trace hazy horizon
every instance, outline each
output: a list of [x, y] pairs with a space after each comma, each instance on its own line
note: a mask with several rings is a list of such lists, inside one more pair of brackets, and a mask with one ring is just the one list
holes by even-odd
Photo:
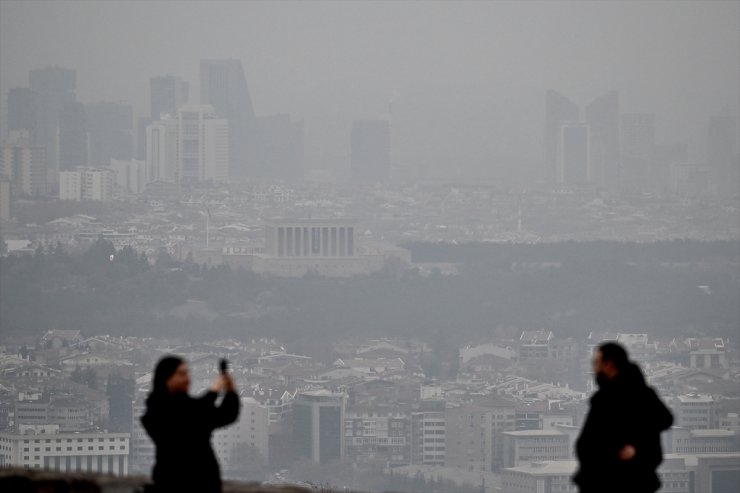
[[521, 173], [520, 164], [535, 165], [541, 161], [545, 91], [553, 88], [582, 106], [611, 89], [620, 91], [621, 112], [656, 113], [657, 145], [686, 143], [689, 161], [704, 162], [707, 117], [727, 112], [737, 118], [740, 81], [740, 34], [737, 29], [739, 2], [481, 2], [460, 3], [286, 2], [1, 2], [0, 7], [0, 86], [4, 107], [8, 88], [28, 85], [28, 70], [56, 64], [77, 70], [77, 96], [81, 102], [126, 101], [133, 105], [135, 116], [148, 116], [150, 76], [169, 74], [180, 75], [191, 84], [191, 100], [197, 96], [199, 60], [206, 58], [236, 58], [242, 60], [256, 114], [288, 113], [305, 123], [307, 168], [343, 166], [349, 154], [349, 134], [352, 119], [386, 117], [393, 102], [393, 155], [394, 165], [446, 169], [448, 176], [478, 175], [490, 164], [502, 167], [494, 176]]

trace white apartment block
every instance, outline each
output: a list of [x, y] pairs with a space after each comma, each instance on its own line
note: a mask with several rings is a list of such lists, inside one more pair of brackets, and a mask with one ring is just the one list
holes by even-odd
[[80, 201], [84, 200], [99, 201], [108, 201], [112, 199], [115, 179], [115, 173], [112, 169], [106, 168], [78, 168], [77, 170], [71, 171], [63, 171], [59, 173], [60, 189], [59, 196], [61, 200], [65, 200]]
[[47, 191], [47, 156], [46, 149], [42, 147], [34, 147], [26, 144], [22, 141], [10, 142], [0, 148], [0, 175], [4, 175], [6, 179], [10, 181], [12, 187], [16, 193], [29, 196], [44, 195]]
[[240, 399], [242, 405], [238, 421], [227, 427], [218, 430], [213, 434], [212, 444], [222, 468], [226, 469], [239, 466], [234, 461], [239, 459], [238, 449], [245, 447], [253, 447], [261, 454], [265, 461], [269, 459], [269, 427], [268, 408], [251, 397], [244, 397]]
[[503, 466], [507, 468], [516, 467], [531, 462], [555, 461], [571, 459], [573, 453], [569, 434], [556, 429], [548, 430], [527, 430], [503, 432]]
[[51, 470], [62, 472], [86, 472], [124, 476], [128, 474], [129, 439], [130, 435], [126, 433], [91, 432], [71, 433], [60, 433], [58, 425], [34, 425], [32, 426], [20, 426], [18, 433], [0, 432], [0, 467], [12, 466], [16, 467]]
[[212, 105], [184, 105], [179, 108], [176, 118], [155, 122], [146, 127], [147, 140], [146, 161], [148, 181], [203, 181], [226, 182], [229, 178], [229, 128], [228, 121], [216, 115]]

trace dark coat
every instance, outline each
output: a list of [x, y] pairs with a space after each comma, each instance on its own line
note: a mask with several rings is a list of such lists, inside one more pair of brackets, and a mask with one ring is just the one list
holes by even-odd
[[233, 423], [238, 418], [240, 403], [237, 394], [228, 391], [219, 407], [214, 406], [218, 395], [214, 392], [208, 392], [199, 398], [194, 398], [184, 394], [153, 396], [147, 400], [147, 410], [141, 419], [141, 423], [156, 446], [156, 462], [151, 476], [158, 492], [182, 492], [189, 491], [207, 493], [221, 493], [220, 469], [210, 442], [212, 432], [217, 428]]
[[[580, 467], [573, 479], [582, 493], [607, 493], [611, 492], [652, 493], [658, 490], [661, 484], [656, 471], [663, 459], [659, 434], [672, 426], [673, 417], [652, 388], [647, 386], [639, 368], [633, 365], [603, 385], [590, 399], [590, 409], [576, 444], [576, 452]], [[621, 461], [618, 457], [619, 451], [628, 443], [637, 449], [634, 458], [628, 461]]]

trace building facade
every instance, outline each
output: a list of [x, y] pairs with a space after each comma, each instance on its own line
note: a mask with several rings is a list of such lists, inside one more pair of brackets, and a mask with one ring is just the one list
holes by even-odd
[[293, 404], [293, 429], [294, 449], [297, 457], [305, 457], [318, 464], [325, 464], [333, 462], [342, 461], [344, 457], [344, 429], [345, 395], [322, 390], [298, 393]]
[[446, 420], [445, 401], [439, 400], [423, 400], [414, 405], [411, 415], [411, 464], [438, 466], [444, 466], [446, 462]]
[[60, 186], [60, 190], [59, 194], [60, 200], [65, 200], [80, 201], [84, 200], [97, 201], [110, 201], [113, 197], [114, 184], [116, 179], [114, 170], [107, 168], [78, 168], [77, 170], [61, 172], [59, 182]]
[[85, 472], [123, 476], [128, 475], [129, 441], [131, 436], [127, 433], [85, 433], [62, 433], [56, 425], [34, 425], [21, 428], [18, 433], [0, 432], [0, 467], [12, 466], [33, 469], [41, 469], [65, 472]]
[[410, 464], [410, 444], [408, 438], [410, 431], [410, 418], [407, 413], [382, 410], [353, 410], [346, 413], [344, 423], [345, 458], [349, 462], [360, 464], [379, 463], [387, 467], [392, 467]]
[[30, 145], [30, 137], [27, 131], [22, 130], [12, 132], [1, 148], [0, 157], [0, 175], [4, 175], [9, 181], [14, 194], [29, 196], [41, 196], [47, 193], [48, 174], [47, 159], [47, 150], [43, 147]]

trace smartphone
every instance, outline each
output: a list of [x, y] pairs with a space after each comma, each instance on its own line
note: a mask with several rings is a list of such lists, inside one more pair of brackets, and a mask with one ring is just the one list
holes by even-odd
[[228, 361], [225, 359], [221, 359], [219, 363], [219, 369], [222, 374], [226, 374], [228, 371]]

